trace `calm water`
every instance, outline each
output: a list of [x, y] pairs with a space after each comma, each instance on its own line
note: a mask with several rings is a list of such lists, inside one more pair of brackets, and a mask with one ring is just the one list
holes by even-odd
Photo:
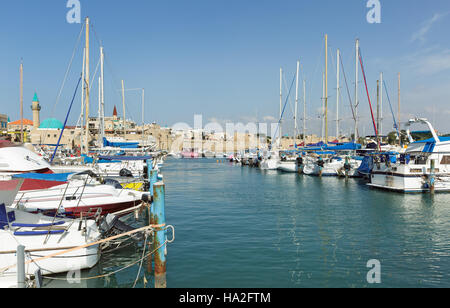
[[[368, 260], [375, 259], [381, 261], [381, 287], [450, 287], [450, 194], [424, 195], [405, 195], [375, 190], [366, 187], [362, 181], [312, 177], [274, 172], [267, 172], [213, 160], [168, 160], [163, 169], [166, 186], [166, 221], [176, 227], [176, 241], [168, 247], [168, 264], [167, 283], [170, 288], [184, 287], [201, 288], [224, 287], [274, 287], [373, 287], [366, 282]], [[140, 247], [132, 247], [103, 258], [99, 266], [83, 275], [90, 276], [112, 272], [138, 259], [141, 253]], [[134, 266], [109, 278], [84, 282], [80, 287], [132, 287], [138, 272], [138, 266]], [[142, 274], [137, 287], [143, 287]], [[53, 286], [59, 282], [51, 282], [48, 286]], [[147, 278], [152, 286], [152, 277]]]

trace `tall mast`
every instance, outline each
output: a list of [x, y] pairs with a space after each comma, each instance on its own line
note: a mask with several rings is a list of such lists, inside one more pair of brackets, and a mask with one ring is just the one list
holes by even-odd
[[297, 144], [298, 126], [297, 122], [298, 108], [298, 104], [299, 86], [299, 77], [300, 61], [297, 61], [296, 83], [296, 97], [295, 102], [294, 121], [294, 138], [295, 148]]
[[383, 74], [381, 71], [380, 76], [380, 121], [378, 129], [380, 136], [383, 136], [383, 99]]
[[80, 141], [81, 153], [85, 153], [84, 150], [84, 140], [83, 142], [84, 134], [84, 116], [85, 112], [84, 107], [85, 100], [84, 102], [85, 86], [85, 64], [86, 50], [84, 47], [83, 52], [83, 58], [82, 77], [82, 83], [81, 102], [81, 126]]
[[101, 80], [99, 85], [100, 89], [100, 106], [99, 110], [100, 124], [100, 143], [101, 145], [105, 136], [105, 125], [104, 116], [105, 118], [104, 109], [104, 56], [103, 47], [100, 47], [100, 59], [101, 65], [100, 80]]
[[380, 147], [381, 147], [379, 135], [380, 135], [379, 130], [378, 130], [380, 126], [380, 82], [381, 81], [377, 80], [377, 123], [377, 142], [378, 142]]
[[325, 34], [325, 99], [325, 126], [325, 143], [328, 143], [328, 36], [329, 35]]
[[336, 105], [336, 139], [339, 140], [340, 133], [339, 132], [339, 108], [340, 88], [340, 51], [341, 50], [337, 49], [337, 86]]
[[90, 75], [89, 48], [89, 32], [90, 28], [89, 23], [89, 17], [87, 17], [86, 20], [86, 42], [85, 71], [85, 80], [86, 84], [85, 103], [85, 115], [86, 123], [85, 121], [86, 126], [85, 137], [85, 154], [88, 154], [89, 150], [89, 124], [90, 92]]
[[[401, 83], [400, 79], [401, 77], [399, 72], [398, 74], [398, 125], [397, 123], [399, 132], [401, 132], [401, 96]], [[399, 139], [399, 143], [400, 147], [402, 144], [401, 139], [401, 135], [400, 133]]]
[[99, 77], [98, 80], [98, 116], [99, 126], [98, 137], [98, 141], [101, 148], [102, 141], [102, 127], [101, 108], [101, 77]]
[[305, 147], [306, 145], [306, 80], [303, 80], [303, 141]]
[[321, 137], [321, 141], [324, 142], [325, 124], [325, 73], [323, 73], [322, 76], [322, 84], [323, 88], [322, 97], [322, 109], [321, 120], [322, 124]]
[[144, 141], [145, 127], [145, 120], [144, 116], [145, 112], [145, 90], [143, 87], [142, 92], [142, 141]]
[[356, 42], [356, 56], [355, 79], [355, 126], [354, 130], [355, 142], [358, 142], [359, 137], [358, 134], [358, 104], [359, 106], [358, 97], [358, 83], [359, 63], [359, 39], [357, 39]]
[[279, 144], [281, 147], [282, 139], [282, 118], [283, 98], [282, 88], [283, 84], [283, 70], [284, 69], [280, 68], [280, 115], [279, 132]]
[[123, 112], [123, 126], [124, 138], [126, 141], [126, 119], [125, 121], [126, 117], [125, 100], [125, 93], [124, 82], [123, 80], [121, 81], [122, 85], [122, 94]]
[[24, 143], [24, 136], [23, 121], [24, 117], [23, 116], [23, 62], [21, 62], [20, 67], [20, 108], [21, 126], [21, 142]]

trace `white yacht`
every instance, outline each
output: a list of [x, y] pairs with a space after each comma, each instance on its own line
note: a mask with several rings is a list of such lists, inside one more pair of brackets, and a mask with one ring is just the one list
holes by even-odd
[[11, 178], [11, 175], [22, 173], [30, 172], [39, 173], [46, 173], [51, 172], [50, 169], [51, 167], [44, 158], [36, 154], [25, 147], [21, 145], [16, 145], [9, 141], [4, 140], [0, 140], [0, 180], [3, 179], [7, 180]]
[[425, 119], [416, 118], [409, 121], [408, 126], [418, 123], [427, 125], [432, 135], [430, 139], [418, 141], [413, 140], [408, 129], [408, 136], [411, 142], [406, 149], [405, 153], [401, 155], [400, 161], [394, 164], [389, 161], [382, 163], [375, 163], [371, 176], [371, 181], [368, 185], [372, 187], [407, 193], [412, 192], [426, 192], [434, 190], [437, 191], [450, 191], [450, 137], [439, 137], [430, 122]]

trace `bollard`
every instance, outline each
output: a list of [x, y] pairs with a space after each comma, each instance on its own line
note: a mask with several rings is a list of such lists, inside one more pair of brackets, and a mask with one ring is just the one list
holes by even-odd
[[[163, 229], [164, 227], [156, 229], [154, 243], [154, 249], [159, 248], [155, 251], [154, 260], [155, 284], [155, 288], [166, 288], [166, 256], [165, 252], [166, 246], [166, 233]], [[159, 182], [154, 185], [154, 200], [152, 210], [152, 214], [154, 221], [155, 225], [165, 225], [166, 222], [165, 217], [165, 186], [163, 182]]]
[[21, 245], [20, 244], [17, 248], [17, 287], [20, 288], [26, 288], [26, 282], [25, 284], [26, 279], [25, 274], [25, 247]]
[[[147, 177], [149, 185], [149, 193], [152, 198], [153, 196], [153, 184], [155, 183], [153, 179], [153, 171], [154, 173], [153, 166], [153, 162], [152, 160], [148, 160], [146, 161], [147, 165]], [[152, 262], [152, 255], [150, 254], [147, 259], [147, 269], [148, 273], [152, 273], [153, 269]], [[152, 205], [151, 203], [147, 209], [147, 212], [149, 225], [153, 225], [152, 218]], [[153, 238], [154, 237], [150, 236], [150, 243], [152, 242]], [[151, 251], [152, 249], [151, 244], [149, 244], [149, 250]]]
[[432, 159], [430, 162], [430, 193], [432, 193], [432, 195], [435, 191], [435, 160]]
[[347, 156], [346, 155], [344, 168], [345, 170], [345, 179], [348, 180], [349, 176], [349, 168], [350, 170], [349, 157]]
[[150, 195], [153, 197], [154, 192], [153, 191], [154, 184], [158, 181], [158, 171], [156, 170], [151, 170], [150, 173], [149, 177], [150, 185]]

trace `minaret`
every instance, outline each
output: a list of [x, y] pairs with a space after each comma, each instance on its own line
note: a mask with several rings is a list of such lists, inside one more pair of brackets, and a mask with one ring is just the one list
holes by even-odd
[[39, 100], [36, 93], [35, 93], [31, 108], [32, 108], [33, 116], [33, 127], [36, 129], [40, 127], [40, 115], [41, 107], [39, 103]]

